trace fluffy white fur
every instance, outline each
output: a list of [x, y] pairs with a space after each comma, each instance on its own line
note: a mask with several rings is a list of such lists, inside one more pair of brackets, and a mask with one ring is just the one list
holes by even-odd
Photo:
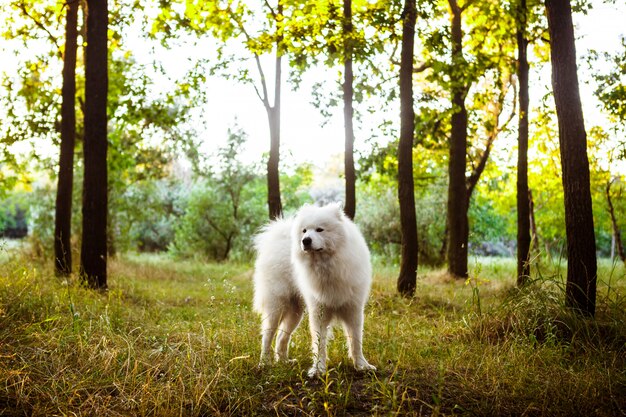
[[271, 344], [277, 332], [274, 354], [276, 360], [287, 360], [290, 337], [302, 319], [305, 307], [308, 312], [312, 342], [313, 364], [309, 371], [309, 376], [315, 376], [326, 371], [326, 347], [330, 322], [336, 320], [342, 323], [348, 344], [348, 352], [358, 370], [376, 370], [362, 354], [363, 310], [368, 297], [371, 281], [371, 270], [370, 255], [365, 240], [355, 224], [346, 217], [338, 204], [332, 204], [323, 207], [303, 206], [294, 217], [271, 222], [256, 236], [255, 245], [257, 252], [254, 277], [254, 308], [262, 317], [261, 331], [262, 335], [261, 364], [272, 360]]

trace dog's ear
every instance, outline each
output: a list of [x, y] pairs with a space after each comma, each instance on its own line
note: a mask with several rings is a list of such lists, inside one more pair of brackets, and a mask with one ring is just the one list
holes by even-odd
[[330, 208], [339, 220], [343, 220], [344, 216], [343, 206], [342, 202], [335, 202], [328, 204], [329, 210]]

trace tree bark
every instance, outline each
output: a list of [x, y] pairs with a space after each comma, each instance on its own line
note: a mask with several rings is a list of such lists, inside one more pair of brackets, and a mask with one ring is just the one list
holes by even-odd
[[520, 111], [519, 115], [517, 181], [517, 285], [522, 286], [529, 280], [530, 274], [529, 253], [531, 240], [530, 231], [530, 207], [528, 181], [528, 139], [529, 81], [529, 67], [527, 57], [527, 48], [528, 42], [525, 36], [527, 16], [527, 9], [526, 0], [520, 0], [517, 34], [518, 58], [519, 101]]
[[[282, 36], [279, 35], [276, 44], [275, 73], [274, 96], [274, 107], [270, 106], [266, 94], [264, 101], [269, 121], [270, 135], [270, 153], [267, 166], [268, 194], [268, 200], [269, 218], [272, 220], [282, 217], [282, 207], [280, 187], [280, 175], [279, 171], [281, 124], [280, 118], [281, 114], [281, 93], [282, 71]], [[283, 8], [280, 0], [278, 3], [276, 18], [282, 15]], [[275, 24], [279, 25], [278, 20]]]
[[83, 205], [82, 209], [83, 219], [83, 233], [81, 251], [81, 276], [91, 288], [103, 289], [107, 287], [107, 207], [108, 203], [107, 188], [107, 93], [108, 89], [107, 48], [108, 12], [107, 0], [87, 0], [87, 35], [85, 81], [85, 119]]
[[587, 142], [577, 77], [575, 44], [570, 0], [545, 0], [551, 44], [552, 82], [559, 128], [559, 138], [562, 168], [562, 179], [564, 191], [568, 264], [566, 290], [566, 305], [582, 314], [591, 316], [595, 315], [596, 297], [597, 265], [590, 185], [589, 165], [586, 148]]
[[343, 90], [344, 112], [345, 140], [344, 166], [345, 184], [345, 197], [344, 212], [350, 219], [354, 219], [356, 207], [355, 185], [356, 179], [354, 161], [354, 141], [353, 114], [353, 74], [352, 61], [353, 47], [352, 32], [353, 28], [352, 19], [352, 0], [344, 0], [343, 4], [344, 22], [343, 26], [344, 44], [344, 77]]
[[398, 150], [398, 191], [400, 210], [401, 232], [401, 259], [400, 272], [397, 285], [399, 293], [405, 296], [412, 296], [415, 292], [418, 261], [418, 246], [417, 225], [415, 207], [414, 186], [412, 158], [415, 118], [414, 114], [412, 76], [415, 28], [417, 13], [415, 0], [405, 0], [403, 15], [403, 27], [401, 53], [400, 78], [401, 129]]
[[[273, 220], [282, 216], [282, 208], [280, 188], [279, 159], [280, 161], [280, 111], [279, 96], [277, 96], [275, 106], [267, 109], [270, 131], [270, 152], [267, 167], [268, 195], [268, 200], [269, 218]], [[280, 58], [277, 58], [277, 70], [280, 66]]]
[[68, 276], [72, 270], [71, 234], [73, 176], [74, 153], [76, 130], [75, 97], [76, 93], [76, 72], [79, 0], [72, 0], [67, 3], [66, 18], [65, 48], [63, 56], [63, 71], [61, 122], [61, 139], [59, 165], [55, 211], [54, 252], [55, 256], [55, 273], [59, 276]]
[[535, 209], [534, 211], [535, 206], [532, 194], [532, 191], [529, 187], [528, 191], [529, 213], [529, 222], [532, 248], [538, 255], [540, 251], [539, 248], [539, 239], [537, 231], [536, 223], [535, 218]]
[[467, 277], [468, 269], [468, 252], [467, 243], [469, 231], [468, 227], [466, 185], [465, 173], [466, 169], [467, 137], [467, 111], [465, 105], [466, 88], [461, 70], [465, 64], [462, 51], [462, 31], [461, 20], [462, 10], [455, 0], [449, 0], [451, 12], [452, 54], [451, 88], [453, 113], [451, 123], [451, 135], [450, 140], [448, 202], [447, 218], [449, 237], [447, 251], [449, 273], [456, 277], [463, 278]]

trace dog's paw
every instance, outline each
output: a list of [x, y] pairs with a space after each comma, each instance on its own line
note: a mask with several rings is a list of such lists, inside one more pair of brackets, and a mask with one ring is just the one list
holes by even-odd
[[326, 371], [325, 367], [319, 364], [315, 364], [308, 370], [307, 374], [309, 378], [314, 378], [321, 375], [325, 373]]
[[369, 364], [365, 359], [357, 364], [356, 363], [355, 367], [357, 371], [367, 372], [368, 371], [375, 371], [378, 369], [373, 365]]
[[258, 369], [261, 369], [272, 365], [273, 361], [272, 362], [272, 357], [269, 355], [262, 355], [259, 362], [257, 366]]
[[274, 358], [275, 363], [293, 364], [297, 363], [297, 359], [293, 358], [291, 359], [283, 355], [276, 354]]

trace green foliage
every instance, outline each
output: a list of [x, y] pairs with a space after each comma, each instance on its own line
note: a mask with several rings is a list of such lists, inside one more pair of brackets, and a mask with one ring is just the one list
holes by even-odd
[[[55, 194], [51, 185], [47, 184], [36, 188], [28, 195], [30, 208], [29, 213], [29, 223], [33, 226], [29, 236], [30, 246], [33, 254], [40, 257], [53, 253], [54, 237], [54, 214]], [[73, 216], [73, 222], [76, 217]]]
[[507, 170], [500, 169], [495, 163], [490, 163], [487, 167], [473, 195], [468, 214], [470, 223], [470, 252], [476, 254], [485, 254], [501, 256], [515, 256], [513, 242], [515, 242], [517, 230], [516, 215], [515, 182]]
[[225, 260], [230, 256], [248, 258], [252, 255], [251, 237], [260, 226], [265, 212], [264, 202], [250, 197], [260, 189], [258, 185], [260, 178], [253, 182], [250, 178], [238, 191], [242, 201], [237, 202], [224, 194], [224, 190], [234, 184], [227, 184], [218, 179], [214, 182], [210, 180], [199, 181], [194, 184], [185, 202], [185, 211], [176, 230], [175, 240], [171, 248], [174, 254], [181, 256], [198, 256], [208, 259]]
[[250, 238], [259, 226], [263, 215], [263, 208], [258, 198], [253, 198], [259, 187], [254, 185], [261, 179], [255, 174], [253, 166], [242, 163], [238, 158], [247, 140], [247, 136], [241, 129], [230, 129], [227, 144], [219, 149], [215, 157], [219, 171], [206, 173], [207, 179], [196, 181], [186, 199], [184, 213], [181, 218], [172, 249], [179, 255], [192, 256], [197, 253], [206, 258], [221, 260], [227, 259], [233, 249], [248, 256], [251, 252]]
[[[313, 203], [310, 193], [310, 189], [313, 182], [313, 167], [309, 164], [302, 164], [295, 167], [292, 174], [284, 174], [280, 176], [281, 189], [282, 191], [281, 197], [283, 201], [283, 210], [286, 214], [293, 213], [306, 203]], [[266, 186], [259, 183], [260, 188], [254, 194], [257, 199], [261, 196], [265, 196], [268, 191], [265, 190]]]
[[[393, 181], [393, 177], [374, 174], [365, 182], [358, 182], [357, 189], [359, 200], [359, 207], [356, 218], [356, 223], [360, 226], [369, 245], [376, 257], [393, 265], [397, 264], [400, 252], [401, 236], [399, 217], [399, 206], [397, 194], [397, 184]], [[437, 265], [441, 263], [441, 247], [443, 243], [445, 224], [445, 204], [446, 200], [445, 183], [429, 176], [416, 177], [416, 209], [419, 245], [419, 262], [423, 265]]]
[[13, 193], [5, 198], [0, 199], [0, 237], [21, 238], [27, 234], [28, 230], [28, 226], [27, 222], [29, 214], [28, 211], [28, 195], [24, 192], [16, 192], [18, 193]]
[[[610, 66], [610, 72], [600, 73], [593, 71], [593, 77], [597, 85], [596, 94], [607, 112], [614, 116], [617, 119], [622, 121], [626, 120], [626, 37], [622, 37], [621, 42], [622, 50], [612, 55], [605, 52], [602, 57]], [[593, 50], [588, 60], [590, 66], [596, 67], [601, 56]]]
[[162, 179], [140, 181], [127, 187], [123, 195], [117, 201], [116, 209], [109, 233], [113, 235], [112, 239], [119, 251], [130, 251], [151, 252], [166, 251], [174, 239], [176, 226], [183, 209], [179, 206], [181, 199], [185, 199], [185, 192], [180, 181], [172, 177]]
[[397, 189], [394, 184], [385, 183], [378, 178], [371, 178], [368, 183], [357, 182], [358, 208], [355, 220], [365, 237], [371, 250], [375, 257], [383, 262], [393, 265], [398, 265], [400, 251], [401, 235]]
[[[109, 148], [110, 250], [162, 251], [170, 248], [179, 255], [237, 259], [250, 256], [250, 237], [265, 217], [266, 184], [258, 166], [234, 163], [241, 146], [232, 141], [212, 160], [200, 155], [193, 111], [205, 104], [207, 76], [216, 74], [255, 85], [261, 97], [263, 72], [256, 74], [256, 60], [276, 51], [289, 63], [290, 81], [295, 88], [310, 68], [339, 68], [350, 45], [355, 68], [355, 113], [371, 120], [385, 107], [394, 108], [397, 97], [397, 52], [401, 3], [353, 0], [353, 29], [347, 33], [340, 0], [307, 2], [296, 0], [253, 2], [163, 0], [157, 6], [134, 0], [124, 0], [111, 5], [109, 101]], [[445, 0], [419, 2], [414, 81], [416, 85], [414, 163], [421, 262], [437, 264], [445, 233], [447, 143], [450, 132], [450, 90], [458, 82], [466, 89], [469, 115], [469, 171], [485, 149], [485, 139], [497, 131], [513, 136], [500, 116], [513, 114], [515, 35], [519, 19], [516, 2], [497, 1], [463, 2], [463, 59], [453, 63], [450, 58], [451, 42], [449, 4]], [[64, 2], [14, 1], [0, 5], [4, 54], [15, 64], [16, 72], [3, 75], [0, 99], [0, 195], [16, 198], [12, 190], [37, 178], [35, 190], [28, 198], [28, 214], [33, 225], [31, 239], [42, 254], [51, 248], [56, 153], [50, 150], [58, 145]], [[615, 123], [604, 131], [589, 129], [594, 216], [599, 254], [610, 254], [611, 233], [605, 191], [610, 180], [620, 228], [625, 229], [624, 177], [618, 166], [623, 157], [624, 83], [624, 52], [591, 55], [597, 89], [596, 94]], [[384, 140], [361, 157], [357, 217], [374, 251], [393, 265], [398, 253], [399, 237], [395, 186], [397, 134], [393, 120], [384, 120], [371, 134]], [[541, 251], [557, 255], [565, 242], [560, 161], [551, 97], [547, 95], [531, 118], [530, 183], [533, 195]], [[514, 145], [506, 136], [494, 143], [495, 163], [489, 163], [473, 195], [470, 213], [472, 248], [505, 244], [515, 237]], [[310, 165], [282, 166], [282, 196], [286, 214], [312, 199], [307, 192], [314, 179]], [[537, 60], [533, 64], [538, 69], [547, 58], [549, 43], [538, 40], [546, 35], [542, 2], [530, 1], [527, 34]], [[171, 81], [159, 56], [162, 47], [173, 49], [183, 44], [196, 46], [183, 76]], [[318, 83], [311, 99], [330, 117], [342, 100], [337, 83]], [[80, 234], [81, 143], [77, 141], [73, 223], [74, 243]], [[79, 47], [77, 110], [79, 139], [82, 134], [83, 56]], [[129, 42], [140, 26], [148, 36], [139, 44], [153, 50], [149, 55], [133, 50], [138, 44]], [[190, 161], [200, 178], [174, 172]], [[610, 70], [598, 72], [600, 61], [610, 64]], [[12, 218], [13, 211], [0, 211], [0, 219]]]

